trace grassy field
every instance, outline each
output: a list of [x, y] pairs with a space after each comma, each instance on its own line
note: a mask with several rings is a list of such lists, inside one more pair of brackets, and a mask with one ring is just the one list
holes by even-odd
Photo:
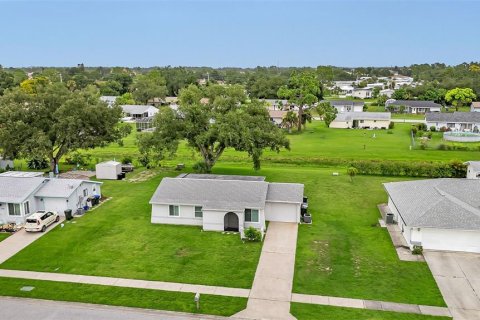
[[4, 240], [11, 235], [9, 234], [11, 233], [6, 233], [2, 232], [1, 234], [0, 232], [0, 242]]
[[291, 313], [299, 320], [327, 319], [342, 320], [447, 320], [453, 318], [447, 317], [429, 316], [423, 315], [391, 312], [348, 308], [344, 308], [327, 306], [292, 303], [291, 308]]
[[[243, 298], [226, 297], [203, 294], [201, 296], [201, 308], [197, 312], [194, 302], [194, 294], [143, 289], [126, 288], [107, 286], [45, 281], [8, 278], [0, 278], [0, 295], [5, 296], [20, 297], [51, 300], [56, 300], [99, 304], [143, 308], [196, 313], [229, 316], [243, 310], [246, 306], [247, 299]], [[29, 292], [19, 291], [22, 286], [33, 286], [36, 288]]]
[[[108, 181], [102, 186], [102, 194], [113, 199], [80, 218], [74, 219], [75, 223], [66, 223], [64, 228], [56, 228], [1, 265], [2, 268], [129, 278], [246, 288], [251, 287], [261, 248], [261, 243], [243, 243], [238, 234], [224, 234], [217, 232], [203, 232], [200, 227], [163, 225], [150, 223], [151, 207], [148, 202], [163, 176], [179, 174], [177, 172], [163, 171], [154, 177], [144, 182]], [[35, 254], [41, 250], [41, 255]]]
[[[464, 161], [480, 158], [480, 151], [448, 151], [431, 148], [424, 150], [417, 148], [410, 149], [410, 130], [412, 123], [396, 123], [394, 130], [360, 130], [332, 129], [326, 128], [324, 123], [320, 121], [313, 121], [302, 134], [290, 134], [291, 150], [283, 150], [278, 154], [271, 151], [266, 151], [263, 156], [263, 162], [288, 164], [315, 165], [323, 164], [327, 161], [362, 160], [385, 160], [406, 161], [410, 160], [427, 161], [448, 161], [455, 159]], [[127, 155], [136, 159], [138, 152], [135, 142], [135, 132], [125, 139], [125, 143], [122, 147], [115, 144], [89, 151], [92, 155], [92, 162], [116, 158], [114, 159], [120, 160]], [[167, 164], [183, 163], [190, 165], [200, 160], [200, 156], [184, 144], [181, 144], [176, 157], [172, 159], [167, 159], [162, 163]], [[227, 149], [220, 159], [224, 162], [250, 162], [246, 153]]]

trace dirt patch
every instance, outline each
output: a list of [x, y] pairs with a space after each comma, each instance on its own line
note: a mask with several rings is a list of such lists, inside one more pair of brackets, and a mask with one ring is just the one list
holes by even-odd
[[137, 174], [133, 177], [128, 179], [126, 179], [126, 181], [135, 183], [139, 182], [143, 182], [149, 180], [159, 174], [158, 173], [158, 172], [151, 170], [145, 170]]

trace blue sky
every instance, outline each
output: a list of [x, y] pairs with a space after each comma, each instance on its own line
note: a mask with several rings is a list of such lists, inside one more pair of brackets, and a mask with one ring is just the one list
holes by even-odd
[[228, 66], [248, 67], [260, 65], [298, 66], [336, 65], [341, 66], [388, 66], [438, 62], [450, 64], [480, 60], [480, 1], [311, 1], [307, 2], [289, 1], [42, 1], [0, 1], [0, 64], [7, 66], [71, 66], [82, 62], [89, 66], [159, 66], [170, 65], [223, 67]]

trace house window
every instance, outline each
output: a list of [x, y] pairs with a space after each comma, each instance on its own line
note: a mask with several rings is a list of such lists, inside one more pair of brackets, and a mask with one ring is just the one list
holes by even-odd
[[364, 123], [364, 120], [360, 120], [360, 123]]
[[8, 204], [9, 214], [11, 216], [19, 216], [21, 215], [20, 210], [20, 204], [16, 204], [10, 203]]
[[195, 206], [195, 217], [197, 218], [201, 218], [203, 217], [203, 213], [202, 208], [201, 206]]
[[26, 215], [30, 213], [29, 203], [27, 200], [24, 204], [24, 214]]
[[84, 197], [88, 196], [88, 189], [84, 189], [83, 192]]
[[169, 205], [169, 215], [172, 216], [179, 216], [179, 207], [175, 205]]
[[254, 209], [245, 209], [245, 222], [259, 222], [259, 217], [258, 210]]

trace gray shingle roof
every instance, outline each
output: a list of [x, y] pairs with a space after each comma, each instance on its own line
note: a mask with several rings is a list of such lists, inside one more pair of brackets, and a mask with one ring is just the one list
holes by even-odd
[[176, 178], [182, 178], [201, 179], [205, 179], [226, 180], [231, 180], [252, 181], [264, 181], [266, 177], [262, 176], [254, 176], [232, 175], [227, 175], [205, 174], [200, 174], [188, 173], [186, 174], [181, 174]]
[[155, 107], [148, 105], [122, 105], [121, 107], [124, 113], [135, 114], [142, 114], [146, 112], [150, 108], [155, 108]]
[[174, 178], [164, 178], [161, 182], [150, 201], [151, 204], [192, 205], [202, 206], [206, 210], [242, 211], [246, 208], [259, 209], [264, 209], [266, 201], [289, 202], [301, 203], [303, 199], [303, 185], [299, 184], [277, 183], [270, 183], [263, 181], [264, 177], [204, 175], [189, 174]]
[[36, 190], [39, 188], [46, 179], [39, 177], [0, 177], [0, 202], [9, 203], [19, 203], [23, 201]]
[[430, 179], [414, 181], [385, 183], [384, 186], [406, 225], [412, 227], [425, 227], [451, 229], [474, 230], [480, 230], [480, 180], [458, 179]]
[[[75, 179], [51, 179], [34, 195], [37, 197], [50, 197], [67, 198], [82, 184], [83, 180]], [[90, 183], [101, 184], [101, 182], [91, 181], [85, 181], [86, 183]]]
[[443, 107], [439, 104], [438, 104], [433, 101], [412, 100], [411, 100], [398, 100], [388, 103], [388, 105], [398, 105], [414, 107], [427, 108], [439, 108]]
[[292, 183], [269, 183], [267, 194], [266, 201], [275, 202], [282, 202], [301, 203], [303, 202], [304, 188], [304, 184]]
[[363, 120], [390, 120], [391, 118], [391, 113], [389, 112], [344, 112], [346, 113], [341, 113], [337, 114], [335, 121], [342, 121]]
[[426, 113], [426, 122], [438, 122], [461, 123], [480, 123], [480, 112], [455, 112], [451, 113]]

